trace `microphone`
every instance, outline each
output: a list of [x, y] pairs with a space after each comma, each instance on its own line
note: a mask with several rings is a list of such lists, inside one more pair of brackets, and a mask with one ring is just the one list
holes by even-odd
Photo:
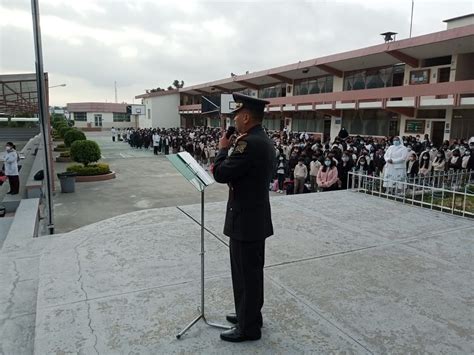
[[230, 139], [230, 137], [234, 134], [236, 130], [234, 126], [229, 126], [226, 132], [226, 138], [229, 139]]

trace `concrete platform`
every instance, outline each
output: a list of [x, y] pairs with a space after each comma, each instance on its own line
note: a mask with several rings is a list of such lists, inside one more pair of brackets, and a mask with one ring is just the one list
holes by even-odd
[[[211, 354], [244, 353], [249, 354], [340, 353], [374, 354], [391, 353], [426, 353], [469, 354], [473, 352], [474, 315], [472, 311], [473, 271], [472, 261], [474, 226], [473, 221], [350, 192], [336, 192], [272, 198], [275, 235], [267, 240], [263, 339], [243, 344], [229, 344], [219, 340], [219, 331], [199, 322], [180, 341], [175, 338], [176, 333], [195, 317], [199, 299], [199, 227], [190, 217], [199, 218], [199, 205], [138, 211], [81, 228], [57, 238], [51, 238], [41, 252], [34, 336], [34, 354], [60, 353], [109, 354], [127, 353], [146, 354], [196, 353]], [[206, 311], [208, 319], [225, 323], [224, 315], [233, 309], [227, 240], [221, 233], [224, 218], [225, 202], [206, 204]]]

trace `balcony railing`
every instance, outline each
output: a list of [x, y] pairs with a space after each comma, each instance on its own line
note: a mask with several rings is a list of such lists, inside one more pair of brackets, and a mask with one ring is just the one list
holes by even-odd
[[474, 80], [467, 80], [461, 81], [430, 84], [411, 85], [372, 89], [347, 91], [317, 94], [274, 98], [268, 99], [270, 106], [291, 105], [299, 105], [326, 104], [340, 102], [350, 102], [357, 103], [360, 101], [381, 101], [384, 103], [393, 98], [412, 98], [418, 101], [421, 97], [425, 97], [441, 95], [454, 95], [455, 106], [459, 105], [461, 95], [465, 95], [474, 94]]

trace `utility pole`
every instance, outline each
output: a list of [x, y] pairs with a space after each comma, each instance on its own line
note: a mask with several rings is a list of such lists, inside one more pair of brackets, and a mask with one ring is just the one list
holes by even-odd
[[41, 37], [40, 20], [38, 0], [31, 0], [34, 39], [36, 63], [36, 75], [38, 98], [39, 119], [44, 147], [44, 167], [46, 182], [46, 201], [48, 225], [47, 226], [50, 234], [54, 234], [53, 208], [52, 185], [52, 173], [50, 156], [49, 121], [49, 110], [46, 101], [46, 92], [47, 88], [45, 84], [45, 78], [43, 66], [42, 44]]
[[115, 91], [115, 102], [116, 104], [118, 100], [117, 99], [117, 83], [118, 82], [114, 81]]
[[412, 0], [411, 14], [410, 29], [409, 36], [411, 39], [412, 35], [412, 30], [413, 20], [414, 4], [414, 0]]

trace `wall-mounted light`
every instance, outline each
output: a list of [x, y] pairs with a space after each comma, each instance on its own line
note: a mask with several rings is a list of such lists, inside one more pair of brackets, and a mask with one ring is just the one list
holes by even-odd
[[302, 74], [303, 73], [305, 74], [309, 72], [309, 68], [305, 68], [302, 70]]

